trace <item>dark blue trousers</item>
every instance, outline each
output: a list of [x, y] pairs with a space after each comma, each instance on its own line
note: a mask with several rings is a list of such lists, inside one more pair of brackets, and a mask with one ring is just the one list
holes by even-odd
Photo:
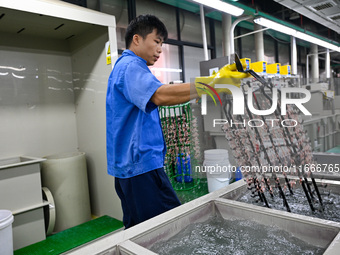
[[161, 168], [130, 178], [123, 179], [115, 177], [115, 189], [121, 201], [123, 212], [123, 222], [126, 229], [178, 206], [181, 204], [163, 168]]

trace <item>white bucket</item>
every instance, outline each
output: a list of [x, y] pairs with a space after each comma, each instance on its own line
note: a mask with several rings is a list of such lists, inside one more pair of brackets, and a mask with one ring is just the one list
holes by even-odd
[[14, 220], [14, 218], [11, 211], [7, 210], [0, 210], [0, 254], [3, 255], [13, 255], [13, 240], [12, 227], [12, 223]]
[[231, 177], [230, 165], [229, 160], [228, 151], [223, 149], [213, 149], [204, 151], [204, 161], [203, 165], [207, 174], [208, 187], [209, 193], [229, 185]]

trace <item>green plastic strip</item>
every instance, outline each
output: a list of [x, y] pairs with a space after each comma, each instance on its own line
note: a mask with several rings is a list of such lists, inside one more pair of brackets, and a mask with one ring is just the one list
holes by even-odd
[[14, 251], [14, 255], [56, 255], [70, 250], [93, 240], [100, 237], [110, 233], [123, 227], [123, 223], [120, 221], [111, 217], [105, 215], [96, 219], [87, 222], [82, 224], [60, 232], [51, 236], [48, 236], [45, 240]]

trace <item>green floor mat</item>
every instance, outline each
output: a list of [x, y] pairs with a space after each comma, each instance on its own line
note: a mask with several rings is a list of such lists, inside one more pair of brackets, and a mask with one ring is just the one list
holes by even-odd
[[200, 179], [200, 181], [196, 182], [199, 184], [192, 189], [188, 190], [175, 190], [176, 193], [181, 203], [183, 204], [193, 200], [209, 193], [208, 190], [207, 179]]
[[48, 254], [51, 255], [60, 254], [64, 252], [68, 251], [76, 247], [86, 243], [123, 227], [123, 223], [120, 221], [115, 219], [108, 216], [103, 216], [96, 219], [87, 222], [63, 231], [48, 237], [42, 241], [17, 250], [14, 253], [14, 255], [44, 255]]

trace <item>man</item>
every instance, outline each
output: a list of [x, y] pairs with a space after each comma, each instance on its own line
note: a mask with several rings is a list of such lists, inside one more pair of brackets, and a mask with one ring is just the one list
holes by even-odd
[[106, 103], [107, 133], [107, 152], [108, 174], [115, 176], [115, 189], [121, 201], [123, 212], [123, 224], [128, 228], [180, 205], [179, 201], [163, 168], [166, 150], [157, 106], [174, 105], [186, 102], [193, 98], [198, 97], [194, 84], [187, 83], [181, 84], [162, 84], [150, 71], [148, 67], [156, 62], [162, 52], [162, 44], [167, 38], [167, 31], [164, 25], [157, 17], [150, 15], [141, 15], [132, 21], [128, 26], [125, 37], [126, 49], [116, 63], [109, 78]]

